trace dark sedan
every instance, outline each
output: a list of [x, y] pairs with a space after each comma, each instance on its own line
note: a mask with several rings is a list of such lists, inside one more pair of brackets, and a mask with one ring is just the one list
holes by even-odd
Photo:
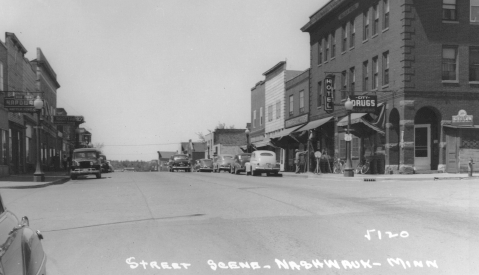
[[250, 161], [251, 153], [241, 153], [234, 156], [233, 163], [232, 162], [230, 173], [238, 174], [241, 172], [245, 172], [245, 163]]
[[36, 232], [29, 228], [29, 219], [25, 216], [20, 220], [4, 206], [3, 201], [0, 195], [0, 263], [0, 274], [11, 275], [46, 275], [46, 255], [44, 252], [41, 241], [44, 238], [38, 229]]
[[176, 154], [171, 157], [168, 163], [170, 173], [171, 172], [182, 170], [186, 172], [191, 172], [191, 164], [188, 155], [182, 154]]
[[199, 172], [212, 172], [213, 170], [213, 161], [210, 159], [198, 159], [200, 160], [196, 160], [194, 167], [194, 171]]

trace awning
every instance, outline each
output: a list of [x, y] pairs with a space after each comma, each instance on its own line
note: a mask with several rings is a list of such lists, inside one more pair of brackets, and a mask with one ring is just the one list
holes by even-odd
[[297, 130], [299, 131], [306, 131], [308, 130], [317, 128], [330, 121], [333, 117], [332, 115], [331, 117], [329, 117], [313, 121], [310, 122], [301, 128]]
[[299, 126], [292, 127], [290, 128], [284, 129], [278, 133], [273, 137], [272, 138], [281, 138], [289, 135], [297, 130], [303, 126], [305, 125], [301, 125]]
[[461, 129], [479, 129], [479, 125], [443, 125], [443, 127], [458, 129], [460, 128]]
[[257, 142], [252, 143], [253, 146], [257, 148], [262, 147], [269, 146], [273, 146], [270, 141], [270, 139], [265, 139], [265, 140]]
[[[368, 113], [352, 113], [351, 116], [351, 124], [358, 123], [358, 122], [362, 122], [361, 118], [367, 114]], [[338, 121], [337, 126], [339, 127], [343, 127], [348, 125], [348, 116], [344, 116], [341, 120]]]

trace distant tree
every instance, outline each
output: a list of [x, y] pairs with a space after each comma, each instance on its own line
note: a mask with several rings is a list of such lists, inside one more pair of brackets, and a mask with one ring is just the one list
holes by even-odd
[[97, 148], [98, 150], [102, 151], [103, 147], [104, 147], [104, 143], [95, 143], [93, 144], [92, 144], [94, 148]]
[[230, 129], [235, 129], [235, 126], [234, 125], [230, 125], [229, 128]]
[[218, 125], [214, 128], [217, 129], [225, 129], [226, 124], [224, 123], [222, 123], [218, 122]]

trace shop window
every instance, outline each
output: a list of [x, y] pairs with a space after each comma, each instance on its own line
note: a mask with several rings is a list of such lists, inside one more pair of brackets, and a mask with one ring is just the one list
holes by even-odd
[[451, 46], [443, 46], [442, 53], [442, 80], [449, 81], [456, 81], [457, 79], [457, 59], [458, 55], [457, 51], [457, 47]]
[[470, 21], [473, 22], [479, 22], [479, 0], [470, 0], [470, 8], [471, 12]]
[[479, 81], [479, 47], [470, 47], [469, 50], [469, 81]]
[[448, 21], [457, 21], [457, 13], [456, 0], [443, 0], [443, 14], [442, 19]]
[[479, 140], [477, 139], [478, 133], [478, 131], [476, 130], [463, 130], [462, 134], [461, 143], [461, 148], [468, 149], [479, 149]]
[[[351, 148], [351, 158], [354, 159], [359, 159], [360, 153], [360, 138], [359, 138], [354, 135], [352, 135]], [[342, 159], [346, 159], [346, 142], [344, 139], [346, 133], [344, 132], [339, 134], [339, 140], [340, 138], [339, 147], [339, 157]]]
[[353, 135], [352, 142], [351, 141], [352, 146], [351, 157], [353, 159], [359, 159], [360, 153], [360, 145], [359, 138]]

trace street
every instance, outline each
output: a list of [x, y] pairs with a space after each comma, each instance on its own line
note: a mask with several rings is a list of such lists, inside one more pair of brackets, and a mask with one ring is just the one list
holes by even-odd
[[1, 193], [7, 207], [18, 216], [28, 215], [32, 229], [38, 229], [44, 234], [43, 246], [48, 256], [47, 269], [49, 275], [72, 274], [476, 274], [479, 269], [479, 182], [474, 180], [402, 181], [364, 182], [342, 179], [332, 180], [279, 177], [256, 177], [223, 173], [116, 172], [102, 175], [102, 179], [90, 177], [70, 181], [64, 184], [32, 189], [2, 189]]

